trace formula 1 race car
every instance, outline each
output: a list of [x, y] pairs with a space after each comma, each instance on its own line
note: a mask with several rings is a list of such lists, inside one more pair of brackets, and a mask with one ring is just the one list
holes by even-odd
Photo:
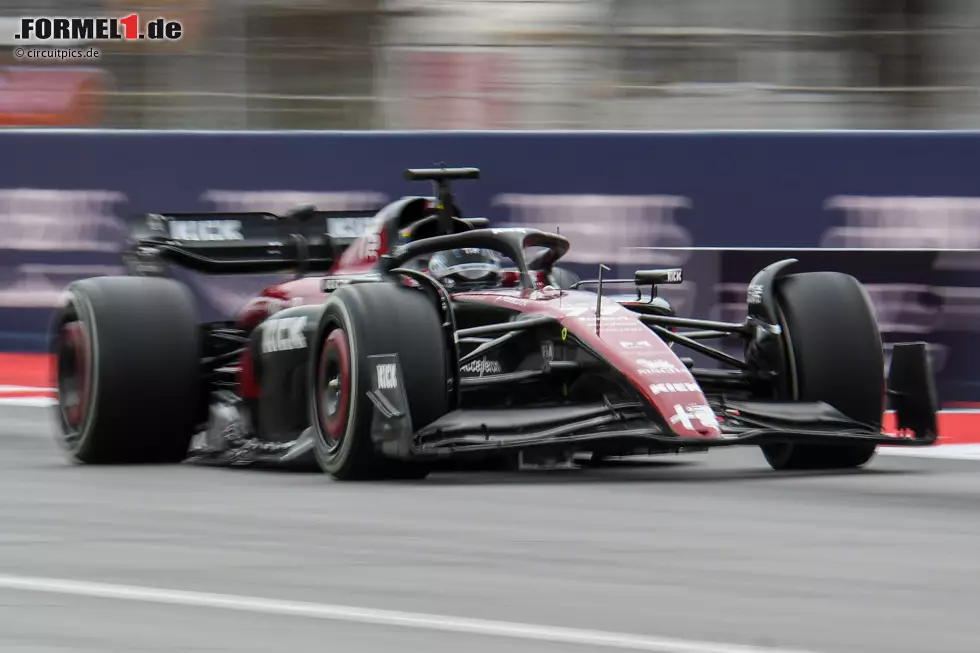
[[[773, 469], [844, 469], [865, 465], [879, 445], [926, 446], [936, 442], [937, 397], [924, 343], [895, 344], [887, 376], [882, 340], [869, 298], [855, 277], [837, 272], [787, 273], [796, 259], [778, 260], [756, 274], [747, 292], [748, 319], [737, 324], [679, 317], [656, 288], [683, 282], [682, 269], [639, 270], [632, 279], [608, 279], [582, 280], [557, 265], [570, 243], [558, 234], [523, 228], [491, 229], [486, 218], [461, 218], [449, 182], [479, 177], [478, 169], [409, 169], [406, 179], [432, 181], [434, 196], [401, 198], [376, 213], [365, 233], [343, 251], [325, 231], [324, 220], [339, 216], [304, 206], [288, 214], [153, 214], [132, 220], [127, 276], [90, 278], [72, 283], [52, 330], [57, 369], [59, 441], [75, 460], [88, 463], [182, 462], [313, 464], [337, 479], [422, 478], [447, 458], [502, 459], [531, 464], [589, 454], [598, 458], [678, 452], [736, 445], [759, 445]], [[233, 321], [202, 323], [193, 294], [170, 274], [177, 268], [208, 274], [288, 273], [295, 277], [263, 289]], [[738, 358], [703, 343], [723, 336], [742, 339], [744, 356]], [[676, 352], [675, 344], [718, 361], [728, 369], [702, 369]], [[636, 298], [613, 300], [603, 294], [603, 285], [625, 282], [636, 285]], [[897, 412], [898, 435], [883, 433], [883, 412], [888, 405]]]

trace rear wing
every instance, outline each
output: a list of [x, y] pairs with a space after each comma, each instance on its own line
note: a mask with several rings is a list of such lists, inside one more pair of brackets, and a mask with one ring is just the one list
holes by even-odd
[[301, 207], [283, 216], [263, 212], [142, 214], [128, 219], [129, 234], [125, 259], [138, 274], [159, 274], [168, 263], [205, 274], [250, 274], [326, 272], [343, 251], [363, 233], [377, 214], [376, 210], [350, 211], [318, 211], [311, 207]]

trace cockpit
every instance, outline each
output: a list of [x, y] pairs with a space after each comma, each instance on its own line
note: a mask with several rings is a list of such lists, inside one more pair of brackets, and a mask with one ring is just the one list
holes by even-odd
[[[469, 290], [498, 288], [502, 286], [505, 261], [500, 253], [491, 249], [464, 247], [428, 253], [408, 261], [401, 266], [423, 272], [434, 277], [450, 290], [465, 289]], [[402, 207], [400, 214], [389, 223], [388, 242], [392, 244], [392, 250], [410, 243], [445, 235], [462, 233], [486, 227], [489, 221], [484, 218], [460, 218], [458, 207], [454, 206], [451, 219], [447, 220], [439, 201], [431, 198], [417, 198]]]
[[535, 230], [519, 229], [486, 229], [489, 225], [489, 219], [459, 217], [461, 213], [450, 188], [450, 180], [479, 179], [479, 170], [474, 168], [416, 169], [406, 171], [405, 178], [414, 181], [432, 181], [434, 189], [432, 196], [405, 198], [388, 206], [379, 216], [383, 222], [381, 249], [389, 253], [388, 262], [381, 265], [387, 269], [408, 268], [439, 279], [448, 288], [455, 292], [503, 287], [540, 288], [546, 284], [548, 275], [541, 273], [567, 250], [567, 241]]

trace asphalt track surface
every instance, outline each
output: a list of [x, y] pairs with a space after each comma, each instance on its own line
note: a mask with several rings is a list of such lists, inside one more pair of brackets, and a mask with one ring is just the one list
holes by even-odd
[[827, 475], [775, 474], [754, 448], [597, 469], [550, 472], [442, 473], [418, 483], [341, 484], [320, 475], [192, 466], [98, 468], [69, 465], [51, 439], [50, 409], [4, 407], [0, 412], [0, 649], [21, 652], [255, 651], [542, 652], [637, 650], [695, 653], [761, 651], [977, 653], [980, 646], [980, 461], [880, 456], [864, 472]]

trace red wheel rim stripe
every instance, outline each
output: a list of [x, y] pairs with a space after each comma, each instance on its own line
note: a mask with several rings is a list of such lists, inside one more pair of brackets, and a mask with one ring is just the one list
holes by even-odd
[[76, 320], [65, 324], [62, 328], [62, 338], [74, 355], [74, 366], [70, 371], [74, 378], [76, 384], [77, 402], [65, 410], [65, 417], [71, 426], [78, 427], [84, 420], [90, 389], [90, 355], [87, 335], [84, 325]]
[[[318, 373], [319, 390], [317, 399], [320, 404], [321, 423], [324, 431], [330, 440], [335, 443], [341, 440], [346, 429], [350, 394], [350, 370], [349, 351], [346, 334], [342, 329], [335, 329], [326, 338], [320, 361]], [[324, 395], [328, 363], [335, 359], [340, 368], [340, 399], [336, 413], [332, 416], [328, 415]]]

